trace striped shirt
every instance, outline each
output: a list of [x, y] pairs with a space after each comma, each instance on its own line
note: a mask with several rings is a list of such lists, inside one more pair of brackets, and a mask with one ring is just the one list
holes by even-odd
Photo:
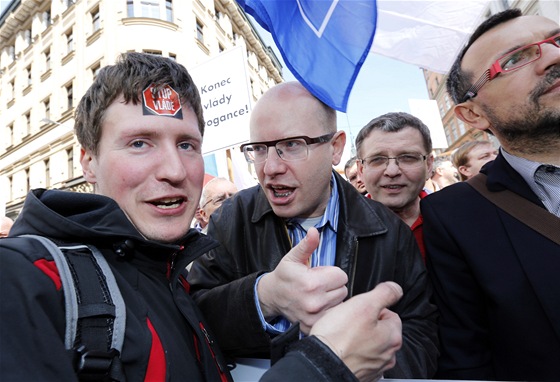
[[[292, 247], [298, 244], [306, 235], [308, 228], [314, 226], [319, 231], [320, 235], [319, 247], [311, 255], [310, 263], [312, 267], [321, 266], [334, 265], [336, 256], [336, 230], [338, 225], [339, 213], [339, 196], [334, 174], [331, 176], [331, 195], [324, 214], [320, 217], [307, 219], [293, 218], [286, 219], [286, 224], [292, 245]], [[254, 291], [257, 309], [264, 329], [269, 333], [278, 334], [287, 330], [291, 325], [289, 321], [283, 317], [279, 316], [269, 323], [265, 321], [264, 316], [261, 311], [257, 293], [257, 285], [261, 276], [257, 280]]]
[[560, 218], [560, 167], [549, 164], [545, 164], [528, 160], [524, 158], [518, 157], [508, 153], [502, 148], [501, 151], [506, 160], [523, 178], [532, 190], [539, 198], [548, 211]]

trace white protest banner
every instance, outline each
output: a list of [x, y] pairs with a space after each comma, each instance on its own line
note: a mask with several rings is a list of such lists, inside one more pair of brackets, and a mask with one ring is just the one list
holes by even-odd
[[192, 77], [199, 90], [203, 108], [205, 123], [205, 131], [202, 150], [204, 154], [236, 145], [248, 141], [249, 137], [249, 118], [252, 107], [250, 87], [247, 72], [245, 50], [242, 45], [228, 50], [189, 70]]
[[378, 21], [371, 52], [376, 53], [440, 73], [447, 73], [459, 52], [462, 48], [475, 28], [481, 21], [491, 1], [487, 0], [454, 1], [448, 0], [417, 0], [413, 1], [377, 0]]

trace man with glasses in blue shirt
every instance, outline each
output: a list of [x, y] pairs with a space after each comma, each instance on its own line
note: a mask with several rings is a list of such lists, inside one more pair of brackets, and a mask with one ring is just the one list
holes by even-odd
[[[455, 112], [459, 118], [473, 127], [493, 133], [501, 144], [500, 152], [494, 161], [487, 163], [476, 178], [481, 180], [481, 193], [470, 185], [471, 180], [453, 185], [426, 197], [421, 203], [429, 274], [434, 284], [436, 302], [440, 311], [440, 339], [442, 348], [438, 376], [445, 379], [492, 380], [560, 380], [560, 276], [560, 243], [543, 230], [530, 228], [526, 223], [527, 217], [514, 217], [524, 202], [529, 216], [542, 214], [542, 221], [549, 219], [551, 232], [560, 232], [560, 31], [557, 21], [538, 16], [523, 16], [517, 8], [493, 15], [478, 27], [450, 71], [447, 88], [456, 103]], [[515, 208], [507, 212], [486, 198], [490, 196], [509, 195], [518, 200], [508, 203]]]
[[[394, 378], [427, 378], [435, 372], [437, 353], [436, 308], [429, 302], [431, 291], [424, 266], [411, 231], [399, 218], [381, 204], [365, 198], [332, 168], [340, 162], [346, 139], [345, 132], [336, 130], [336, 112], [316, 99], [300, 83], [284, 83], [274, 87], [262, 96], [252, 112], [250, 126], [250, 143], [241, 146], [248, 162], [254, 165], [260, 184], [237, 194], [223, 203], [210, 219], [208, 233], [223, 245], [195, 261], [188, 280], [195, 299], [210, 321], [222, 349], [231, 356], [270, 358], [270, 341], [285, 330], [292, 330], [296, 336], [308, 334], [310, 326], [330, 308], [353, 296], [370, 290], [383, 281], [395, 281], [403, 287], [404, 297], [392, 308], [401, 318], [403, 343], [396, 356], [396, 366], [383, 375]], [[311, 256], [301, 257], [286, 255], [300, 240], [317, 240], [318, 247]]]

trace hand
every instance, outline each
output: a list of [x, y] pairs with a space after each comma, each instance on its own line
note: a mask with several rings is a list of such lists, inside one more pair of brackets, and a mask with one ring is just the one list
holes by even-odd
[[403, 295], [402, 287], [393, 282], [385, 282], [378, 285], [372, 291], [354, 296], [347, 301], [328, 310], [312, 327], [309, 335], [314, 335], [332, 349], [342, 360], [360, 381], [374, 381], [380, 378], [386, 370], [394, 367], [396, 360], [395, 355], [402, 345], [402, 324], [398, 315], [386, 308], [395, 304]]
[[275, 269], [261, 278], [257, 287], [257, 291], [262, 311], [266, 319], [271, 319], [281, 314], [291, 322], [299, 322], [301, 331], [307, 335], [311, 327], [328, 309], [341, 303], [348, 294], [346, 286], [348, 279], [346, 273], [336, 266], [323, 266], [311, 268], [308, 264], [308, 260], [319, 243], [319, 232], [314, 228], [310, 228], [305, 238], [289, 252], [285, 255]]

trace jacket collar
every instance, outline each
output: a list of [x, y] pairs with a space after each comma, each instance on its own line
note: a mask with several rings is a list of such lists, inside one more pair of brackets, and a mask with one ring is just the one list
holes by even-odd
[[490, 191], [501, 191], [505, 189], [508, 189], [528, 200], [545, 208], [540, 200], [523, 178], [507, 161], [501, 152], [500, 152], [494, 161], [490, 162], [483, 166], [484, 167], [480, 171], [488, 176], [486, 184]]

